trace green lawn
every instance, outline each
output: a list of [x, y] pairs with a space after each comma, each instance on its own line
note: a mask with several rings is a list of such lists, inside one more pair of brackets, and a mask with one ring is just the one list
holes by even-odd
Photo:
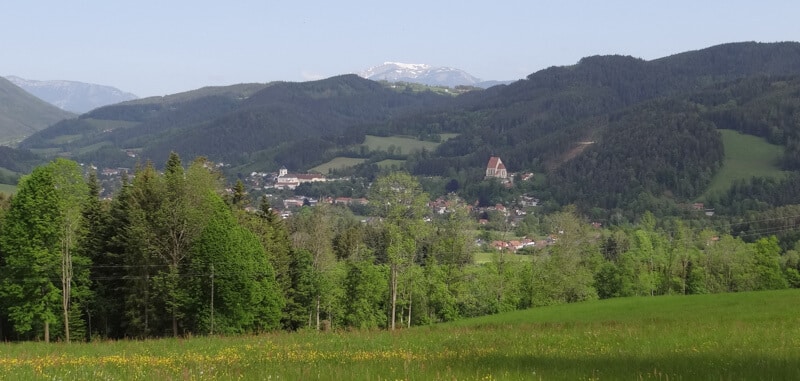
[[231, 380], [713, 380], [800, 380], [800, 290], [711, 295], [623, 298], [538, 308], [392, 332], [370, 331], [280, 333], [235, 337], [206, 337], [158, 340], [97, 342], [88, 344], [0, 343], [0, 378], [12, 380], [195, 380], [208, 379]]
[[766, 177], [783, 176], [786, 172], [782, 171], [777, 165], [783, 150], [781, 146], [770, 144], [763, 139], [755, 136], [742, 134], [732, 130], [719, 130], [724, 144], [725, 156], [723, 166], [713, 179], [705, 195], [727, 191], [736, 180], [744, 180], [756, 176]]

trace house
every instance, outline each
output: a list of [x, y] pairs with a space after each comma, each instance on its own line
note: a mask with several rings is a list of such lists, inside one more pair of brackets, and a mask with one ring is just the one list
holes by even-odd
[[485, 177], [488, 178], [508, 179], [508, 174], [505, 166], [500, 158], [496, 156], [491, 156], [487, 165]]
[[278, 177], [276, 178], [274, 187], [278, 189], [285, 189], [294, 190], [300, 183], [315, 182], [323, 182], [327, 180], [324, 175], [314, 174], [296, 174], [288, 173], [288, 171], [284, 166], [279, 169]]

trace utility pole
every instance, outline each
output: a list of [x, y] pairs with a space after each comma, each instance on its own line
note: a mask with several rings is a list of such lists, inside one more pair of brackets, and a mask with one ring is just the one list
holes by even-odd
[[213, 335], [214, 331], [214, 266], [212, 263], [211, 268], [211, 299], [210, 303], [211, 315], [211, 323], [210, 334]]

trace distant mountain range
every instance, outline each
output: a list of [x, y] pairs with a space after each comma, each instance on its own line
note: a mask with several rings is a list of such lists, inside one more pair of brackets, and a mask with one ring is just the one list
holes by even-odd
[[139, 98], [135, 95], [110, 86], [63, 80], [31, 80], [9, 75], [6, 79], [28, 92], [45, 101], [63, 110], [78, 113], [84, 113], [99, 107]]
[[436, 67], [425, 64], [413, 64], [393, 62], [386, 62], [380, 65], [375, 66], [357, 74], [364, 78], [377, 81], [402, 82], [417, 83], [432, 86], [444, 86], [448, 87], [465, 86], [471, 86], [485, 88], [500, 84], [507, 84], [512, 81], [484, 81], [462, 70], [448, 67]]
[[75, 115], [67, 111], [62, 110], [32, 95], [4, 78], [0, 77], [0, 145], [10, 145], [63, 119], [74, 117]]

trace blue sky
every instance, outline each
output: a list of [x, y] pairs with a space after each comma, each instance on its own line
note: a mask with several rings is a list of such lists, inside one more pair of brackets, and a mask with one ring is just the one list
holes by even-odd
[[302, 81], [355, 72], [389, 61], [456, 67], [485, 80], [515, 80], [547, 67], [573, 64], [586, 55], [619, 54], [651, 59], [728, 42], [751, 41], [800, 41], [800, 1], [616, 1], [471, 1], [412, 0], [388, 2], [374, 1], [208, 1], [158, 0], [117, 1], [111, 0], [53, 1], [6, 1], [0, 8], [0, 74], [39, 80], [62, 79], [111, 85], [141, 96], [164, 95], [208, 86], [249, 82]]

